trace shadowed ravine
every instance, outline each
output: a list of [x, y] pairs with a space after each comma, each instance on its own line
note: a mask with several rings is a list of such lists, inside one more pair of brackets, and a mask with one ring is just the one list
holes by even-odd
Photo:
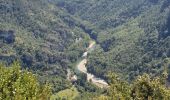
[[98, 78], [94, 75], [92, 73], [88, 73], [87, 70], [86, 65], [88, 60], [87, 59], [87, 53], [88, 55], [89, 51], [92, 51], [94, 49], [95, 43], [94, 41], [91, 41], [89, 45], [89, 48], [88, 46], [86, 53], [85, 51], [82, 57], [85, 58], [78, 63], [77, 68], [80, 72], [85, 73], [87, 76], [87, 81], [91, 82], [96, 85], [102, 88], [107, 88], [108, 87], [108, 83], [104, 80], [100, 78]]

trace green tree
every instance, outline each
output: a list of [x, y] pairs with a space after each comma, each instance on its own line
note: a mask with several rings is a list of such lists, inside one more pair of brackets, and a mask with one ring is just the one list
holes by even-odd
[[16, 62], [14, 63], [8, 67], [2, 64], [0, 64], [0, 100], [48, 100], [51, 94], [50, 86], [48, 85], [43, 85], [43, 86], [39, 84], [35, 75], [34, 75], [30, 72], [23, 70], [20, 69], [20, 67], [19, 63]]
[[109, 74], [110, 79], [111, 81], [109, 85], [110, 85], [106, 94], [102, 94], [101, 96], [94, 98], [94, 100], [170, 100], [170, 90], [165, 84], [167, 78], [167, 74], [165, 70], [160, 77], [151, 77], [147, 74], [141, 75], [143, 76], [138, 76], [136, 80], [132, 83], [134, 84], [129, 84], [126, 82], [121, 80], [118, 75], [117, 75], [113, 73]]
[[138, 77], [134, 82], [132, 86], [131, 97], [132, 95], [133, 99], [138, 100], [169, 100], [170, 98], [170, 91], [165, 85], [163, 81], [162, 83], [163, 77], [162, 79], [160, 75], [160, 77], [156, 77], [152, 79], [148, 74], [144, 74], [144, 75]]
[[109, 75], [111, 79], [110, 89], [109, 87], [108, 94], [111, 98], [111, 100], [125, 100], [130, 99], [130, 94], [129, 96], [130, 92], [130, 87], [128, 83], [124, 81], [123, 81], [118, 77], [119, 76], [113, 73], [112, 73]]
[[131, 97], [130, 96], [131, 89], [129, 84], [126, 82], [120, 79], [118, 75], [114, 73], [109, 73], [110, 82], [109, 86], [110, 86], [107, 90], [107, 94], [106, 96], [104, 95], [101, 96], [97, 99], [102, 100], [130, 100]]

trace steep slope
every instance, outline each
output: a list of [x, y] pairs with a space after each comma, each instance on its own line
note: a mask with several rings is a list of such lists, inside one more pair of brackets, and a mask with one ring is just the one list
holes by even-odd
[[138, 75], [145, 73], [149, 73], [153, 76], [158, 74], [166, 68], [163, 68], [165, 59], [169, 58], [170, 43], [169, 41], [170, 37], [169, 32], [169, 12], [170, 14], [169, 1], [167, 0], [129, 0], [131, 1], [123, 0], [88, 0], [84, 1], [78, 0], [71, 0], [67, 1], [55, 0], [59, 3], [56, 4], [61, 8], [64, 8], [67, 12], [77, 17], [79, 17], [83, 20], [87, 21], [93, 26], [88, 33], [92, 36], [91, 37], [95, 39], [100, 46], [96, 47], [96, 51], [92, 53], [89, 57], [88, 70], [93, 73], [101, 77], [105, 77], [106, 74], [110, 71], [118, 73], [124, 78], [130, 81]]
[[87, 42], [89, 38], [83, 30], [79, 27], [81, 24], [79, 21], [70, 15], [69, 15], [48, 1], [44, 0], [14, 0], [1, 0], [0, 3], [0, 60], [7, 62], [8, 65], [15, 60], [21, 61], [23, 67], [33, 71], [37, 74], [42, 82], [50, 81], [54, 86], [54, 91], [58, 91], [69, 86], [71, 82], [67, 82], [66, 77], [67, 72], [67, 68], [71, 68], [73, 63], [75, 63], [77, 59], [81, 56], [86, 47]]
[[[89, 72], [94, 74], [97, 76], [107, 79], [106, 75], [111, 71], [117, 73], [124, 79], [130, 81], [136, 78], [136, 76], [144, 73], [148, 73], [152, 76], [158, 75], [165, 69], [169, 69], [169, 65], [164, 64], [169, 61], [170, 55], [170, 24], [169, 26], [170, 18], [170, 4], [169, 0], [83, 0], [10, 0], [0, 0], [0, 60], [6, 62], [6, 64], [11, 64], [15, 59], [21, 61], [22, 67], [34, 72], [38, 76], [40, 81], [44, 83], [48, 81], [52, 84], [53, 92], [57, 92], [71, 87], [71, 82], [66, 80], [68, 68], [73, 70], [76, 62], [81, 56], [87, 47], [91, 36], [91, 38], [95, 40], [97, 44], [94, 51], [88, 56], [88, 60], [87, 67]], [[92, 97], [103, 91], [94, 86], [86, 81], [86, 75], [80, 74], [76, 83], [75, 86], [80, 93], [78, 100], [83, 97], [87, 100], [87, 95]], [[87, 34], [87, 32], [90, 36], [90, 38]]]

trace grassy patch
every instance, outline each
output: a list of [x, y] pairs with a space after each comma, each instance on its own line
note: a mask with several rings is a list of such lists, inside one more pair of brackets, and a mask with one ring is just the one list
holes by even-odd
[[79, 94], [79, 93], [75, 87], [72, 87], [72, 88], [61, 91], [56, 94], [55, 94], [51, 96], [51, 100], [58, 100], [63, 99], [70, 100], [74, 100]]

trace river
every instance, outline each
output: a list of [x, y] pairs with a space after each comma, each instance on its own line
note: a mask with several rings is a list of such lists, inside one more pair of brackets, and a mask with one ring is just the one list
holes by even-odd
[[88, 59], [87, 61], [87, 56], [89, 53], [90, 52], [94, 49], [95, 43], [96, 45], [95, 41], [90, 41], [90, 43], [86, 51], [86, 52], [83, 53], [82, 58], [83, 58], [77, 65], [77, 69], [81, 72], [86, 74], [87, 76], [87, 81], [91, 82], [97, 86], [101, 88], [107, 88], [109, 86], [107, 82], [103, 79], [97, 77], [93, 74], [92, 73], [88, 73], [86, 66]]

